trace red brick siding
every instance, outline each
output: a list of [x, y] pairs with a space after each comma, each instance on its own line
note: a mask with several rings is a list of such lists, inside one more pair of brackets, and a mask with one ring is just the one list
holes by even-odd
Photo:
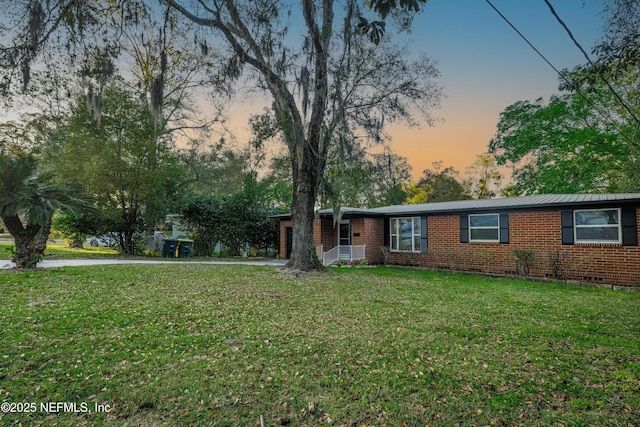
[[[529, 274], [533, 276], [565, 279], [586, 282], [599, 282], [627, 286], [640, 286], [640, 247], [605, 244], [586, 244], [562, 245], [560, 210], [547, 211], [513, 212], [509, 213], [509, 244], [489, 243], [460, 243], [459, 235], [460, 215], [432, 216], [428, 217], [428, 236], [429, 248], [427, 254], [390, 253], [389, 262], [395, 264], [408, 264], [434, 268], [474, 271], [497, 274], [509, 274], [516, 273], [516, 259], [513, 249], [525, 249], [534, 251], [534, 259]], [[640, 212], [636, 210], [637, 223], [640, 224]]]
[[[285, 259], [287, 254], [286, 235], [286, 227], [292, 227], [292, 222], [289, 218], [289, 220], [280, 220], [280, 246], [279, 255], [281, 259]], [[316, 235], [316, 231], [314, 226], [314, 236]]]
[[[428, 217], [428, 254], [392, 252], [388, 260], [390, 264], [413, 265], [432, 268], [473, 271], [495, 274], [517, 274], [515, 249], [534, 250], [534, 259], [529, 274], [535, 277], [543, 277], [628, 286], [640, 286], [640, 247], [602, 244], [585, 244], [563, 245], [561, 233], [561, 210], [550, 210], [546, 211], [509, 212], [509, 243], [460, 243], [460, 215], [437, 215]], [[389, 221], [379, 218], [353, 218], [352, 223], [352, 234], [361, 234], [351, 238], [354, 245], [366, 244], [369, 264], [382, 263], [380, 248], [383, 244], [385, 224]], [[335, 246], [337, 233], [330, 220], [322, 223], [322, 240], [326, 249]], [[637, 223], [640, 231], [640, 211], [636, 210]], [[326, 223], [332, 226], [325, 229]]]
[[316, 223], [321, 225], [321, 234], [320, 240], [316, 240], [316, 246], [323, 244], [324, 248], [324, 251], [328, 251], [338, 245], [338, 231], [337, 224], [334, 225], [333, 219], [329, 218], [324, 218], [320, 219], [316, 219]]
[[382, 263], [380, 247], [384, 246], [384, 220], [381, 218], [373, 218], [368, 217], [364, 218], [355, 218], [351, 220], [352, 245], [366, 245], [366, 257], [369, 264], [377, 264]]
[[315, 219], [313, 223], [314, 232], [313, 230], [314, 238], [314, 244], [317, 248], [321, 243], [321, 239], [322, 227], [321, 221], [319, 219]]

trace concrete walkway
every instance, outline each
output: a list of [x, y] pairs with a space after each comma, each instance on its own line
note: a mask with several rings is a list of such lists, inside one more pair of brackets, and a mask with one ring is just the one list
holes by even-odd
[[[56, 268], [70, 266], [83, 266], [102, 265], [125, 264], [174, 264], [178, 265], [183, 264], [225, 265], [244, 265], [273, 266], [281, 267], [286, 264], [286, 260], [249, 260], [227, 261], [223, 260], [217, 261], [201, 261], [177, 260], [173, 261], [169, 260], [151, 260], [103, 259], [70, 259], [66, 260], [44, 260], [38, 264], [38, 268]], [[6, 269], [13, 268], [15, 264], [9, 261], [0, 261], [0, 269]]]

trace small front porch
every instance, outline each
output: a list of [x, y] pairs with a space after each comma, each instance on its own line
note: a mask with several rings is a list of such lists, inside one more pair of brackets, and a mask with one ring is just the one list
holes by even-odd
[[[367, 264], [375, 265], [382, 262], [380, 249], [384, 244], [384, 221], [382, 217], [363, 216], [360, 209], [343, 208], [340, 221], [334, 221], [333, 212], [329, 210], [323, 210], [318, 213], [318, 217], [314, 222], [314, 240], [318, 258], [325, 266], [334, 264], [338, 262], [351, 263], [356, 263], [365, 259]], [[281, 238], [280, 253], [283, 258], [289, 259], [291, 254], [292, 240], [292, 230], [293, 224], [290, 217], [285, 217], [280, 220]]]
[[319, 260], [322, 262], [323, 266], [331, 265], [340, 261], [348, 263], [352, 263], [355, 261], [359, 261], [366, 258], [366, 244], [361, 245], [339, 245], [325, 252], [324, 251], [324, 245], [320, 245], [315, 249]]
[[352, 232], [351, 220], [340, 220], [334, 231], [338, 235], [331, 241], [337, 241], [338, 244], [329, 249], [325, 253], [325, 242], [316, 247], [318, 258], [324, 266], [330, 265], [340, 261], [350, 263], [366, 258], [366, 244], [358, 245], [353, 245], [351, 240]]

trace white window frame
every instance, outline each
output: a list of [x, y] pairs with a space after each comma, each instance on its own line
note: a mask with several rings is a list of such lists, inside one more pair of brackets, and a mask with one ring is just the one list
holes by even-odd
[[[421, 237], [420, 228], [419, 228], [417, 234], [415, 224], [418, 223], [419, 227], [423, 227], [422, 226], [420, 217], [398, 217], [394, 218], [390, 218], [389, 226], [390, 240], [390, 250], [393, 252], [421, 253]], [[411, 225], [411, 250], [406, 250], [400, 249], [401, 234], [401, 221], [410, 221]], [[396, 234], [393, 233], [393, 228], [392, 223], [396, 222]], [[418, 247], [416, 247], [416, 240], [418, 243]]]
[[[468, 214], [468, 224], [469, 242], [477, 242], [500, 243], [500, 213], [487, 213], [485, 214]], [[472, 226], [472, 217], [479, 217], [481, 216], [493, 216], [497, 217], [497, 226]], [[480, 230], [485, 229], [497, 230], [497, 239], [473, 239], [473, 235], [472, 230]]]
[[[604, 244], [622, 244], [622, 233], [621, 208], [601, 208], [599, 209], [589, 209], [573, 210], [573, 221], [574, 243], [577, 244], [587, 244], [591, 243]], [[597, 211], [617, 211], [618, 224], [600, 224], [582, 225], [578, 225], [576, 219], [577, 214], [581, 212], [594, 212]], [[611, 228], [616, 228], [617, 230], [618, 240], [594, 239], [579, 239], [577, 233], [578, 228], [586, 229], [587, 228], [604, 228], [602, 227]]]

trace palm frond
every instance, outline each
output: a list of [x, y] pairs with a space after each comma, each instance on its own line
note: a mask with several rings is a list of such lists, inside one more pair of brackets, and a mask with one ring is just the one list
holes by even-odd
[[71, 192], [55, 183], [53, 174], [47, 172], [36, 175], [37, 161], [33, 156], [25, 155], [11, 156], [0, 153], [0, 215], [7, 216], [17, 215], [23, 216], [27, 224], [35, 224], [42, 225], [49, 222], [55, 210], [64, 210], [74, 214], [92, 209], [90, 205], [82, 200], [73, 196]]

